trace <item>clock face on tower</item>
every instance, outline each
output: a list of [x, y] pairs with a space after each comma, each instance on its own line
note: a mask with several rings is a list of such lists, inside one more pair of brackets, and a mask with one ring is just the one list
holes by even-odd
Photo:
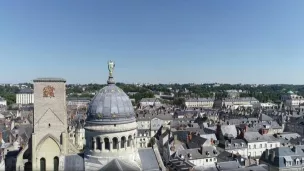
[[43, 97], [56, 97], [54, 96], [55, 92], [55, 88], [51, 86], [47, 86], [43, 88]]

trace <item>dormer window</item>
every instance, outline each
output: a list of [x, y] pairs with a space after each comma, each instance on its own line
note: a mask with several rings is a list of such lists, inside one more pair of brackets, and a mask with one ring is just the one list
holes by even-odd
[[296, 165], [300, 165], [300, 159], [297, 158], [295, 161]]
[[284, 157], [285, 161], [285, 165], [288, 167], [288, 166], [292, 166], [292, 158], [290, 156], [286, 156]]

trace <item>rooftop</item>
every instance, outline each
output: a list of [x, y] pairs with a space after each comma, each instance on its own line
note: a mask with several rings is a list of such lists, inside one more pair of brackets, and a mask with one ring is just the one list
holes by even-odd
[[33, 80], [33, 82], [66, 82], [66, 80], [62, 78], [57, 78], [50, 77], [46, 78], [38, 78]]

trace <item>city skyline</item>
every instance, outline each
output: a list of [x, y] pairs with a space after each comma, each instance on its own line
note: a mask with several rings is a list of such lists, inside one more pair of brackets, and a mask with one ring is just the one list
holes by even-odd
[[217, 83], [246, 84], [304, 84], [304, 78], [301, 78], [301, 65], [304, 61], [304, 52], [302, 48], [304, 44], [304, 25], [300, 22], [304, 15], [302, 8], [304, 1], [263, 1], [247, 2], [234, 0], [217, 2], [205, 1], [190, 2], [182, 1], [129, 1], [116, 3], [112, 1], [93, 1], [89, 3], [69, 1], [63, 2], [59, 1], [45, 2], [36, 1], [16, 2], [2, 2], [0, 9], [1, 22], [0, 57], [2, 63], [0, 70], [3, 74], [0, 79], [0, 83], [12, 83], [29, 82], [38, 77], [61, 77], [66, 79], [68, 83], [96, 83], [105, 84], [108, 76], [107, 65], [108, 60], [115, 60], [116, 66], [114, 76], [116, 82], [135, 83]]

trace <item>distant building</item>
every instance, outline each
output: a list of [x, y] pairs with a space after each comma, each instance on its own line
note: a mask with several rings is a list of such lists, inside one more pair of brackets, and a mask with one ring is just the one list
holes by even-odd
[[273, 103], [260, 103], [261, 108], [264, 109], [274, 109], [278, 107], [279, 106]]
[[19, 93], [16, 94], [16, 103], [19, 104], [23, 105], [28, 104], [33, 104], [34, 102], [34, 95], [33, 90], [32, 90], [28, 88], [23, 88], [25, 89], [21, 89]]
[[291, 91], [288, 92], [288, 93], [281, 96], [281, 99], [282, 101], [286, 107], [291, 107], [289, 108], [293, 107], [298, 106], [303, 103], [304, 103], [304, 99], [303, 97], [298, 95]]
[[3, 106], [7, 106], [7, 102], [4, 98], [0, 97], [0, 107]]
[[161, 106], [161, 103], [159, 99], [155, 98], [145, 98], [141, 99], [140, 103], [140, 107], [143, 108], [147, 106]]
[[75, 106], [80, 107], [84, 106], [82, 107], [87, 107], [90, 102], [90, 100], [85, 98], [67, 98], [67, 106]]
[[195, 107], [196, 108], [212, 108], [214, 103], [214, 100], [216, 99], [212, 98], [193, 98], [191, 99], [186, 99], [185, 104], [187, 108]]
[[225, 107], [223, 108], [231, 109], [236, 108], [240, 106], [247, 107], [253, 107], [258, 105], [259, 103], [259, 102], [256, 98], [252, 97], [242, 97], [238, 98], [229, 98], [217, 99], [215, 102], [215, 107], [218, 108]]
[[227, 90], [226, 93], [227, 93], [229, 98], [239, 98], [240, 97], [240, 93], [243, 91], [240, 90]]

